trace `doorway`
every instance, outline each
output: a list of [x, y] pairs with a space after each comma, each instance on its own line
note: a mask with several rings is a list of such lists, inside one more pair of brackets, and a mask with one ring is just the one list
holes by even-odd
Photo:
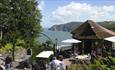
[[84, 40], [84, 53], [86, 54], [91, 53], [92, 47], [92, 40]]

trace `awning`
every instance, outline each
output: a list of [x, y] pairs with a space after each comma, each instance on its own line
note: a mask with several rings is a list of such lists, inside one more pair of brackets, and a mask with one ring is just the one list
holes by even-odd
[[115, 42], [115, 36], [111, 36], [113, 37], [103, 38], [108, 41]]
[[70, 44], [66, 44], [68, 45], [63, 45], [57, 46], [57, 49], [63, 50], [62, 51], [71, 49], [72, 47], [72, 45]]
[[57, 49], [61, 49], [61, 48], [73, 46], [70, 44], [65, 44], [67, 45], [63, 45], [57, 46]]
[[81, 41], [74, 39], [65, 39], [67, 40], [63, 40], [62, 43], [80, 43]]
[[44, 51], [40, 53], [35, 57], [44, 58], [48, 58], [55, 53], [52, 52], [54, 51]]

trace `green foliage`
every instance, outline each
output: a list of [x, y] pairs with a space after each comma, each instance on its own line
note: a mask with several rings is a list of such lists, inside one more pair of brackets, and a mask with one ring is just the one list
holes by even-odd
[[49, 50], [49, 51], [53, 50], [53, 45], [51, 41], [48, 40], [44, 43], [42, 43], [42, 47], [40, 47], [44, 50]]
[[115, 65], [111, 67], [110, 70], [115, 70]]
[[8, 51], [10, 52], [12, 48], [12, 44], [11, 43], [7, 43], [5, 46], [5, 47], [0, 48], [0, 53], [2, 53]]
[[95, 59], [94, 62], [94, 64], [90, 64], [89, 66], [89, 70], [95, 70], [97, 68], [101, 68], [102, 70], [102, 65], [100, 61]]
[[[115, 68], [115, 58], [113, 57], [109, 57], [111, 60], [111, 64], [110, 62], [111, 66], [107, 67], [109, 66], [107, 64], [103, 64], [105, 63], [101, 60], [97, 59], [94, 61], [94, 64], [90, 64], [89, 67], [89, 69], [87, 70], [94, 70], [98, 68], [101, 68], [101, 70], [114, 70]], [[107, 60], [107, 62], [108, 62], [108, 61]]]
[[70, 69], [71, 70], [77, 70], [77, 64], [71, 64]]
[[20, 47], [24, 47], [25, 49], [25, 45], [26, 45], [24, 41], [24, 40], [17, 39], [16, 46]]
[[15, 39], [23, 39], [25, 41], [30, 43], [30, 41], [35, 40], [33, 39], [37, 37], [39, 32], [41, 31], [40, 20], [41, 16], [39, 11], [37, 7], [37, 2], [34, 0], [28, 0], [30, 1], [26, 0], [2, 0], [0, 3], [1, 6], [0, 7], [1, 11], [0, 12], [1, 13], [0, 18], [1, 16], [0, 21], [0, 27], [3, 33], [3, 37], [2, 40], [3, 44], [7, 43], [8, 42], [12, 42], [14, 38]]
[[108, 22], [104, 24], [103, 25], [103, 26], [111, 30], [115, 31], [115, 22], [110, 21], [112, 22]]
[[101, 65], [101, 69], [103, 70], [107, 70], [108, 69], [107, 65]]
[[101, 67], [101, 65], [102, 65], [100, 61], [95, 59], [94, 62], [95, 65]]
[[90, 63], [89, 68], [88, 70], [95, 70], [97, 66], [95, 64], [91, 64]]
[[[11, 53], [13, 45], [11, 43], [7, 43], [4, 47], [0, 48], [0, 53], [4, 53], [7, 52]], [[18, 49], [22, 49], [22, 46], [16, 46], [16, 51]]]
[[[29, 47], [29, 48], [33, 47], [35, 43], [34, 41], [36, 37], [38, 37], [39, 34], [41, 30], [40, 22], [41, 20], [40, 21], [41, 17], [41, 14], [38, 8], [37, 9], [38, 2], [37, 4], [36, 0], [0, 0], [0, 15], [1, 13], [0, 18], [0, 32], [1, 30], [0, 34], [1, 33], [3, 34], [1, 39], [0, 40], [2, 44], [2, 46], [6, 45], [8, 43], [12, 43], [13, 47], [12, 48], [13, 51], [12, 52], [16, 51], [15, 50], [15, 46], [17, 42], [17, 39], [23, 40], [25, 42], [20, 44], [23, 44], [23, 47], [27, 48]], [[35, 52], [37, 52], [36, 50]]]
[[115, 58], [111, 57], [110, 58], [112, 62], [112, 65], [115, 65]]

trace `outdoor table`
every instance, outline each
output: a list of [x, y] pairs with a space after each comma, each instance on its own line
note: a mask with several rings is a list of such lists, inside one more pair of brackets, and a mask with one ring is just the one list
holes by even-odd
[[88, 60], [88, 55], [78, 55], [77, 54], [76, 59], [78, 62], [78, 63], [82, 63]]
[[88, 55], [77, 55], [76, 58], [80, 60], [87, 60], [88, 59]]

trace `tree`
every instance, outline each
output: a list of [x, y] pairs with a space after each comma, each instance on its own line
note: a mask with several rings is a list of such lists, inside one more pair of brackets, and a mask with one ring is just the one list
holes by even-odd
[[24, 41], [26, 44], [26, 48], [30, 47], [30, 48], [32, 47], [33, 49], [33, 46], [35, 42], [34, 43], [36, 36], [37, 38], [41, 30], [40, 22], [41, 16], [39, 9], [37, 8], [38, 2], [37, 4], [36, 0], [1, 0], [0, 3], [0, 25], [2, 37], [1, 40], [2, 40], [1, 44], [2, 42], [2, 46], [9, 42], [13, 44], [13, 46], [12, 50], [13, 54], [12, 54], [14, 58], [14, 56], [15, 44], [18, 38], [19, 39], [24, 40]]
[[42, 43], [43, 50], [49, 50], [49, 51], [53, 50], [53, 45], [51, 41], [50, 40], [46, 40], [46, 42], [44, 43]]

